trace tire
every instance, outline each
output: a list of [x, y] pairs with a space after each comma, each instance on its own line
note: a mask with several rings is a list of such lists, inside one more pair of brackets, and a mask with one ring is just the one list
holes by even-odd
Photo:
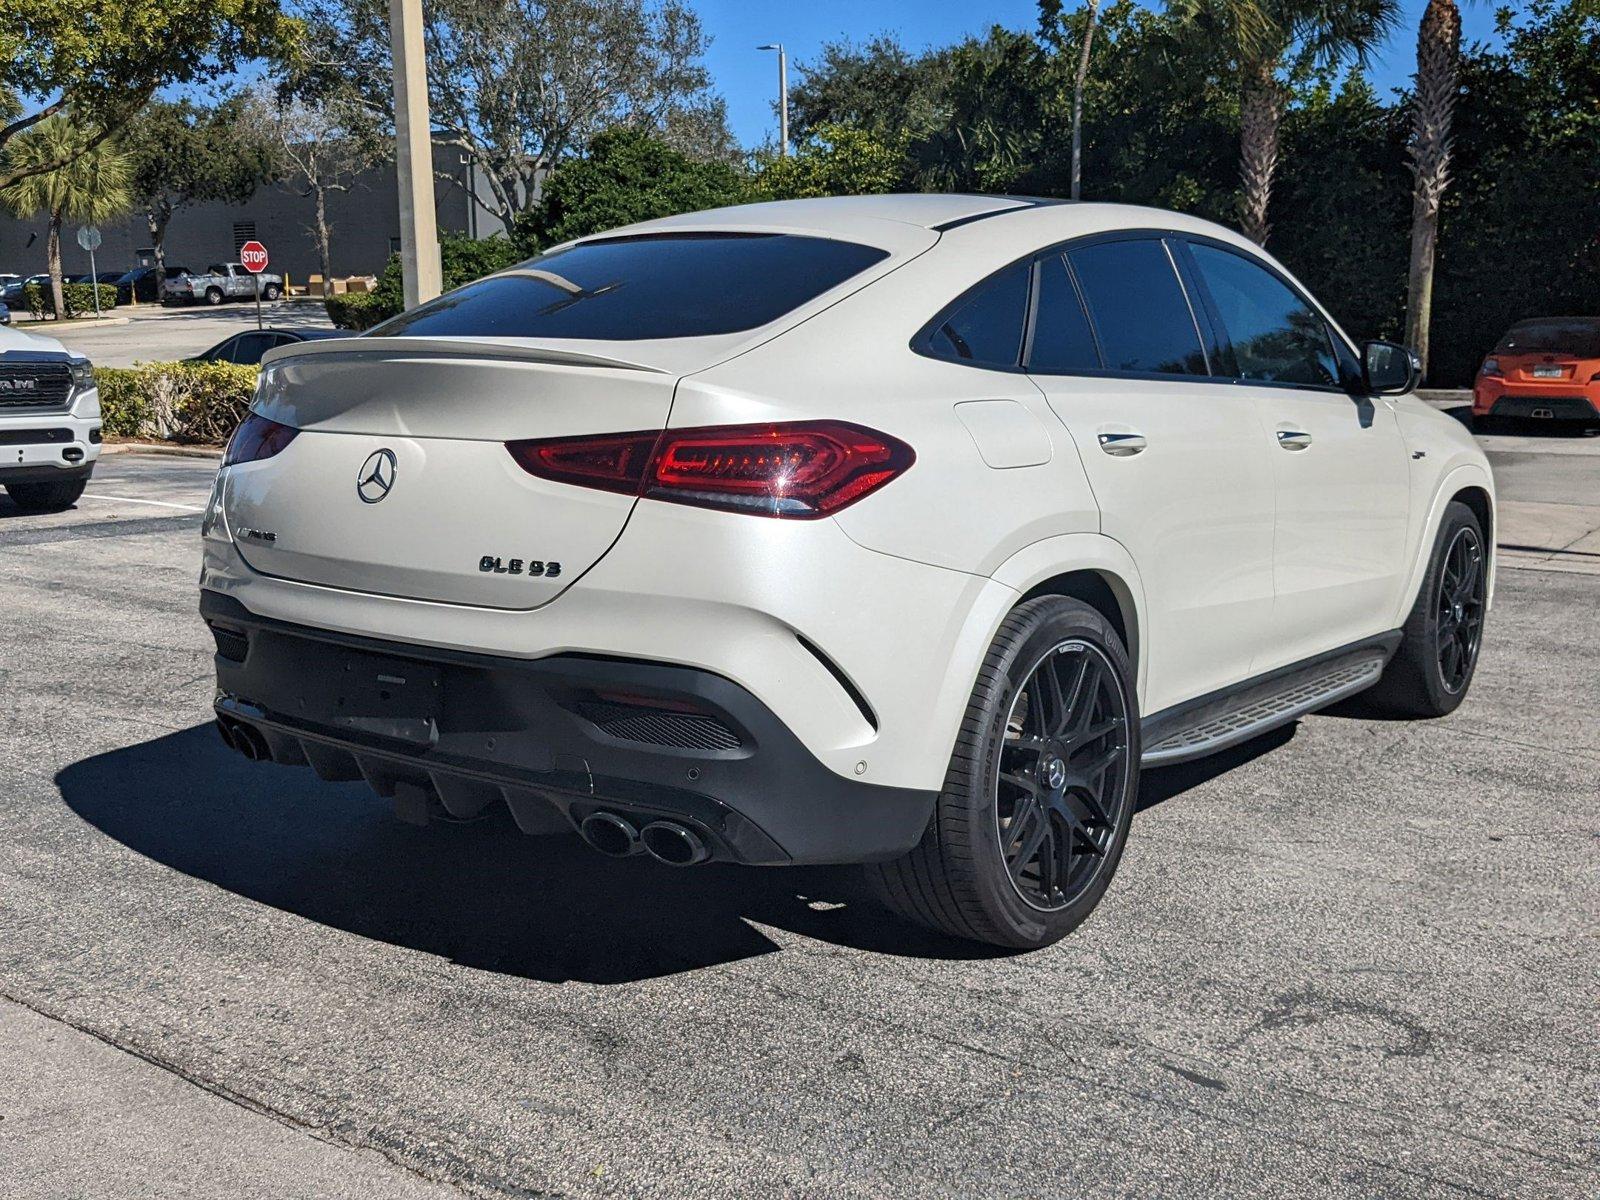
[[[1464, 504], [1454, 500], [1445, 508], [1423, 583], [1403, 630], [1403, 641], [1378, 682], [1363, 699], [1385, 713], [1411, 718], [1437, 718], [1448, 714], [1460, 705], [1470, 687], [1481, 648], [1486, 607], [1488, 556], [1483, 530], [1475, 513]], [[1471, 596], [1446, 606], [1443, 593], [1455, 574], [1451, 556], [1464, 541], [1469, 554], [1476, 549], [1476, 573], [1471, 586]], [[1455, 640], [1460, 661], [1452, 665], [1445, 638]], [[1451, 588], [1459, 597], [1461, 588]]]
[[221, 289], [214, 287], [208, 287], [205, 292], [205, 299], [208, 305], [217, 306], [222, 304], [225, 298], [224, 294]]
[[262, 291], [262, 299], [267, 302], [275, 301], [279, 295], [279, 290], [276, 284], [267, 284]]
[[63, 511], [73, 506], [84, 492], [88, 480], [81, 478], [57, 482], [20, 482], [6, 485], [6, 490], [19, 510], [25, 513], [50, 513]]
[[[1130, 826], [1138, 789], [1140, 744], [1133, 678], [1126, 651], [1111, 625], [1094, 608], [1074, 599], [1046, 596], [1020, 604], [1002, 624], [979, 672], [932, 819], [918, 846], [898, 860], [866, 867], [870, 882], [885, 905], [913, 921], [952, 936], [1022, 950], [1046, 947], [1072, 931], [1093, 911], [1114, 875]], [[1040, 847], [1036, 858], [1021, 862], [1027, 842], [1042, 836], [1049, 847], [1067, 846], [1064, 887], [1052, 891], [1044, 874], [1048, 860], [1061, 880], [1061, 861]], [[1096, 697], [1087, 706], [1063, 701], [1081, 669]], [[1055, 672], [1062, 689], [1053, 703], [1035, 670]], [[1064, 739], [1034, 735], [1062, 725], [1078, 731]], [[1082, 795], [1099, 791], [1098, 805], [1091, 806]]]

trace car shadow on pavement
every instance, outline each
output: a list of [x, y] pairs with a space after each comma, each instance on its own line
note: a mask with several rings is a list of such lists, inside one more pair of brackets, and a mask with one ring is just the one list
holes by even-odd
[[570, 836], [528, 837], [503, 812], [466, 825], [438, 822], [422, 828], [400, 823], [365, 785], [321, 783], [308, 769], [252, 764], [228, 751], [209, 723], [83, 760], [64, 768], [55, 779], [66, 804], [84, 820], [144, 856], [247, 898], [370, 939], [445, 957], [469, 967], [555, 982], [619, 983], [651, 978], [774, 952], [781, 948], [757, 926], [767, 925], [830, 943], [883, 953], [934, 958], [988, 958], [1000, 951], [923, 931], [872, 905], [857, 871], [841, 868], [752, 869], [722, 864], [680, 871], [643, 858], [607, 859]]
[[[553, 982], [623, 983], [769, 954], [781, 949], [760, 924], [861, 951], [939, 959], [985, 959], [1011, 953], [921, 930], [874, 904], [859, 871], [849, 868], [744, 868], [725, 864], [677, 871], [640, 856], [619, 861], [601, 856], [570, 835], [531, 837], [521, 834], [503, 811], [471, 823], [436, 822], [421, 828], [399, 822], [364, 784], [325, 784], [304, 768], [251, 764], [223, 746], [210, 723], [78, 761], [55, 777], [65, 803], [81, 818], [142, 856], [262, 904], [373, 940], [445, 957], [468, 967]], [[1204, 761], [1146, 773], [1138, 807], [1143, 811], [1283, 744], [1293, 729], [1272, 734]]]

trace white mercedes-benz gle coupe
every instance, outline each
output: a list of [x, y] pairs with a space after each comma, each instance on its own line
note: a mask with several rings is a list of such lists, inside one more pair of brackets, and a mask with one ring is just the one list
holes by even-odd
[[1412, 397], [1414, 358], [1386, 342], [1356, 346], [1280, 265], [1234, 232], [1168, 211], [980, 196], [918, 195], [775, 202], [657, 220], [570, 243], [402, 314], [363, 336], [286, 346], [267, 355], [251, 413], [231, 442], [205, 518], [201, 610], [215, 637], [220, 731], [246, 757], [310, 766], [324, 780], [364, 779], [408, 819], [468, 818], [502, 803], [529, 834], [577, 829], [596, 850], [675, 863], [862, 863], [893, 907], [946, 933], [1022, 949], [1052, 943], [1084, 919], [1110, 884], [1129, 831], [1141, 768], [1206, 755], [1363, 690], [1393, 711], [1437, 717], [1459, 704], [1473, 676], [1492, 587], [1493, 478], [1464, 427]]

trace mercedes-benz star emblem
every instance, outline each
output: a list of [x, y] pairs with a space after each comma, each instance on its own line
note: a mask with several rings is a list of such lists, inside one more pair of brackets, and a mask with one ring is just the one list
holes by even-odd
[[389, 449], [385, 448], [374, 452], [365, 460], [358, 475], [357, 486], [358, 495], [363, 502], [371, 504], [378, 503], [386, 497], [394, 485], [396, 476], [396, 455]]

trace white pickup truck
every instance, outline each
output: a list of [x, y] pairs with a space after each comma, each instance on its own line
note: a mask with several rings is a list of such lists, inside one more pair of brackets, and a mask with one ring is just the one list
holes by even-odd
[[[258, 278], [239, 263], [210, 264], [204, 273], [167, 278], [161, 287], [161, 301], [163, 305], [203, 302], [214, 306], [233, 299], [255, 299]], [[283, 291], [282, 276], [263, 272], [259, 277], [261, 299], [269, 302], [277, 299]]]
[[92, 367], [87, 357], [69, 351], [56, 340], [0, 327], [0, 481], [18, 508], [28, 512], [58, 512], [72, 506], [83, 493], [101, 451], [101, 409]]

